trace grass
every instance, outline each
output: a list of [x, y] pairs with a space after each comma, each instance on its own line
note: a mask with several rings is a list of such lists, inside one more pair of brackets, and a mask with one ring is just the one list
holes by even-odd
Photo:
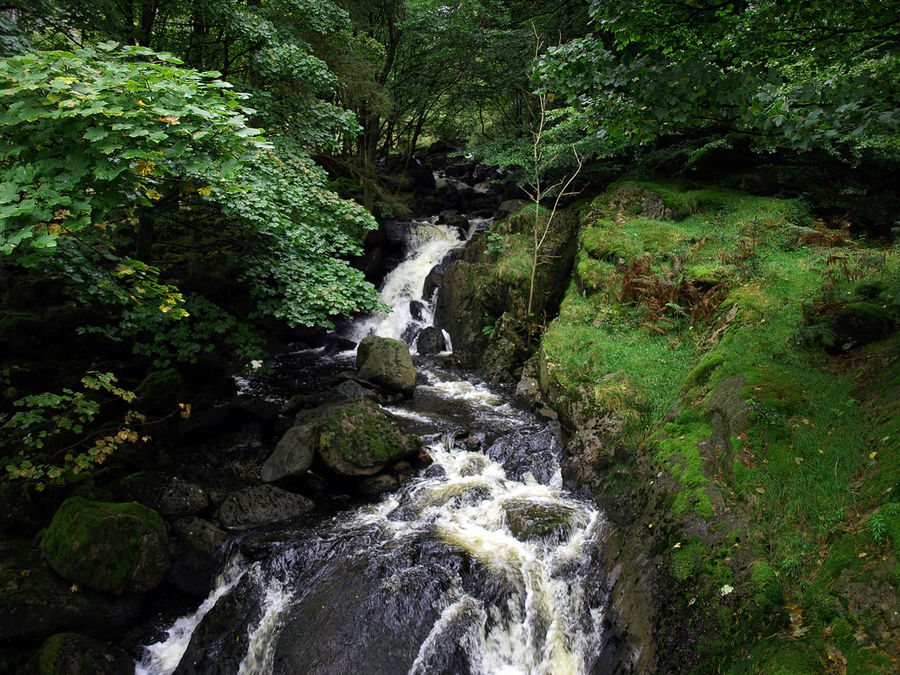
[[[741, 607], [731, 607], [714, 591], [733, 568], [714, 555], [713, 536], [669, 554], [669, 573], [679, 582], [700, 573], [710, 581], [709, 611], [732, 617], [717, 640], [711, 667], [734, 672], [817, 672], [838, 661], [850, 672], [884, 672], [899, 665], [889, 654], [877, 608], [851, 611], [842, 596], [848, 573], [856, 584], [898, 583], [900, 574], [900, 335], [859, 349], [843, 357], [828, 356], [819, 341], [833, 308], [863, 301], [900, 320], [900, 260], [895, 251], [857, 247], [817, 248], [802, 244], [815, 220], [798, 201], [753, 196], [717, 188], [695, 189], [674, 183], [619, 183], [582, 210], [575, 280], [567, 291], [559, 315], [545, 332], [542, 345], [564, 397], [577, 391], [599, 410], [616, 412], [625, 422], [623, 442], [643, 452], [676, 479], [670, 512], [685, 523], [695, 518], [715, 525], [712, 490], [751, 524], [740, 545], [752, 549], [751, 560], [733, 572], [750, 590]], [[660, 290], [687, 279], [728, 289], [716, 313], [705, 321], [689, 321], [689, 307], [650, 307], [643, 299], [623, 301], [624, 275], [638, 257], [648, 261]], [[717, 476], [706, 475], [701, 441], [713, 434], [707, 404], [719, 384], [737, 376], [744, 378], [740, 396], [749, 408], [748, 425], [730, 439], [729, 470]], [[640, 215], [644, 198], [656, 194], [681, 217], [676, 221], [659, 221]], [[677, 402], [680, 414], [662, 422]]]

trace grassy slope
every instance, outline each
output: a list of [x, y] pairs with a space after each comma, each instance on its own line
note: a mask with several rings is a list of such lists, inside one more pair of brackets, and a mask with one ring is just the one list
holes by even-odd
[[[896, 319], [900, 300], [900, 261], [893, 250], [871, 249], [815, 224], [801, 203], [716, 189], [685, 190], [673, 185], [631, 183], [615, 185], [583, 210], [575, 272], [557, 319], [546, 329], [543, 345], [557, 381], [565, 391], [590, 390], [598, 408], [620, 407], [627, 445], [670, 478], [671, 510], [682, 526], [671, 529], [669, 576], [685, 586], [684, 603], [696, 602], [696, 588], [704, 589], [703, 606], [719, 627], [708, 644], [707, 667], [738, 672], [894, 672], [900, 648], [898, 601], [900, 534], [900, 368], [898, 336], [831, 357], [821, 347], [833, 338], [817, 319], [853, 301], [868, 301]], [[721, 448], [702, 442], [713, 433], [708, 400], [719, 384], [736, 376], [749, 418]], [[662, 221], [640, 215], [651, 192], [677, 211], [678, 220]], [[697, 531], [715, 532], [705, 538], [684, 534]]]

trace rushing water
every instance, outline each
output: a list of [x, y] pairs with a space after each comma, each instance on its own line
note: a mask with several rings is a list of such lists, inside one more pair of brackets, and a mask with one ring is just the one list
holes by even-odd
[[[388, 408], [406, 427], [425, 438], [434, 464], [376, 503], [347, 511], [310, 527], [289, 527], [262, 532], [265, 553], [245, 561], [237, 545], [214, 590], [194, 614], [179, 619], [162, 642], [147, 647], [136, 672], [142, 675], [177, 673], [486, 673], [593, 673], [602, 650], [604, 597], [596, 566], [604, 520], [594, 505], [574, 498], [563, 490], [559, 468], [561, 449], [554, 426], [510, 405], [504, 397], [476, 380], [445, 369], [439, 359], [418, 359], [420, 382], [413, 401]], [[433, 299], [421, 298], [423, 277], [453, 248], [460, 245], [454, 230], [429, 223], [416, 226], [407, 258], [385, 281], [382, 299], [397, 308], [396, 315], [371, 317], [355, 326], [356, 338], [372, 333], [401, 338], [416, 320], [420, 327], [430, 323]], [[332, 367], [350, 366], [351, 353], [334, 356], [316, 355]], [[426, 310], [419, 321], [404, 313], [412, 299], [424, 303]]]

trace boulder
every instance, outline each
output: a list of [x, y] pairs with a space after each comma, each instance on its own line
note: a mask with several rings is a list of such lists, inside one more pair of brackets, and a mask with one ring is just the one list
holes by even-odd
[[511, 532], [517, 539], [524, 541], [535, 538], [552, 537], [562, 540], [565, 536], [569, 521], [573, 513], [571, 508], [559, 503], [534, 502], [525, 500], [512, 500], [504, 503], [504, 508], [507, 524]]
[[828, 348], [831, 353], [840, 353], [885, 338], [893, 332], [895, 325], [890, 313], [884, 308], [879, 305], [868, 302], [857, 302], [849, 304], [829, 317], [827, 321], [827, 328], [835, 335], [833, 345]]
[[310, 499], [270, 485], [260, 485], [251, 487], [229, 494], [217, 511], [217, 518], [221, 526], [228, 530], [241, 530], [294, 517], [312, 509], [315, 505]]
[[114, 484], [113, 489], [116, 496], [124, 501], [138, 502], [156, 511], [166, 518], [171, 519], [198, 514], [210, 505], [208, 494], [199, 486], [174, 475], [156, 471], [142, 471], [125, 477]]
[[103, 641], [76, 633], [58, 633], [45, 641], [32, 662], [33, 671], [45, 675], [133, 675], [135, 668], [134, 661], [123, 651]]
[[92, 501], [79, 497], [71, 497], [60, 506], [41, 540], [40, 547], [45, 558], [53, 569], [66, 579], [96, 590], [120, 594], [124, 592], [146, 592], [161, 584], [169, 567], [171, 559], [165, 523], [156, 511], [137, 503], [117, 503]]
[[149, 373], [134, 391], [138, 395], [134, 406], [140, 411], [155, 415], [164, 415], [170, 413], [178, 407], [178, 403], [186, 401], [189, 395], [188, 386], [179, 371], [175, 368], [170, 368]]
[[360, 342], [357, 352], [357, 364], [359, 377], [391, 391], [411, 396], [415, 388], [417, 375], [407, 344], [400, 341], [376, 336], [368, 336]]
[[420, 443], [415, 437], [402, 431], [391, 416], [371, 401], [362, 400], [351, 404], [341, 404], [326, 406], [314, 412], [318, 418], [316, 434], [317, 453], [325, 465], [336, 474], [351, 477], [371, 476], [380, 472], [388, 465], [401, 459], [413, 456], [419, 451]]
[[499, 221], [522, 210], [526, 204], [525, 200], [517, 199], [509, 199], [509, 200], [502, 201], [494, 215], [495, 220]]
[[432, 326], [428, 326], [420, 332], [416, 343], [418, 354], [436, 354], [445, 351], [447, 347], [446, 342], [442, 331]]
[[141, 598], [136, 595], [113, 596], [83, 588], [61, 578], [47, 567], [27, 541], [9, 540], [2, 542], [2, 568], [0, 572], [0, 642], [9, 643], [42, 639], [55, 632], [74, 629], [104, 635], [121, 635], [141, 611]]
[[359, 493], [367, 495], [376, 495], [396, 490], [399, 486], [399, 482], [396, 476], [385, 474], [381, 474], [361, 480], [357, 488]]
[[184, 592], [199, 596], [206, 596], [212, 588], [212, 583], [216, 570], [215, 560], [218, 549], [227, 537], [226, 532], [211, 522], [195, 517], [177, 519], [172, 525], [172, 532], [177, 542], [178, 553], [172, 564], [168, 577], [168, 581]]
[[303, 476], [312, 465], [314, 454], [314, 448], [312, 436], [314, 429], [312, 424], [291, 427], [282, 437], [276, 446], [274, 451], [262, 466], [261, 473], [261, 479], [268, 483], [284, 479]]

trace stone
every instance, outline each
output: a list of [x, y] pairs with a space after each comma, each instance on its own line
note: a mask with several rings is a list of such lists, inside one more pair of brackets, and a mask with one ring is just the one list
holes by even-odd
[[178, 553], [170, 569], [168, 581], [184, 592], [197, 596], [206, 596], [212, 588], [217, 566], [215, 565], [217, 551], [227, 537], [226, 532], [211, 522], [197, 517], [189, 517], [176, 520], [172, 525], [172, 532], [177, 542]]
[[430, 325], [420, 332], [416, 343], [418, 354], [436, 354], [445, 351], [447, 347], [443, 332]]
[[498, 221], [509, 216], [517, 213], [525, 207], [526, 201], [519, 199], [513, 199], [511, 200], [506, 200], [501, 203], [494, 215], [495, 220]]
[[261, 468], [261, 478], [264, 482], [269, 483], [284, 479], [303, 476], [312, 465], [314, 454], [312, 435], [314, 428], [311, 424], [291, 427], [282, 437], [269, 457]]
[[36, 671], [43, 675], [133, 675], [135, 668], [134, 662], [125, 652], [103, 641], [76, 633], [59, 633], [47, 639], [35, 657]]
[[417, 376], [416, 370], [411, 358], [408, 345], [400, 341], [376, 336], [368, 336], [360, 342], [357, 352], [357, 364], [359, 377], [391, 391], [411, 396], [415, 388]]
[[124, 592], [147, 592], [160, 584], [169, 568], [171, 557], [165, 523], [156, 511], [137, 503], [118, 503], [90, 501], [80, 497], [70, 497], [60, 506], [41, 540], [40, 547], [45, 558], [53, 569], [66, 579], [96, 590], [120, 594]]
[[271, 485], [260, 485], [251, 487], [229, 494], [217, 511], [217, 518], [221, 526], [228, 530], [241, 530], [294, 517], [310, 510], [315, 506], [312, 500]]
[[563, 538], [570, 519], [573, 513], [572, 509], [559, 503], [546, 503], [523, 500], [510, 500], [503, 505], [508, 527], [514, 536], [521, 541], [552, 536], [559, 538]]
[[55, 632], [74, 629], [119, 636], [138, 615], [141, 608], [141, 598], [137, 595], [114, 596], [84, 588], [61, 578], [44, 563], [28, 541], [8, 540], [2, 542], [3, 565], [0, 569], [0, 639], [3, 643], [40, 640]]
[[229, 406], [232, 411], [244, 414], [263, 422], [274, 422], [278, 417], [281, 411], [281, 406], [277, 403], [252, 395], [243, 394], [238, 396], [231, 400]]
[[420, 443], [415, 437], [402, 431], [391, 416], [371, 401], [359, 401], [352, 404], [342, 404], [327, 406], [315, 412], [318, 418], [316, 436], [317, 453], [327, 467], [336, 474], [351, 477], [369, 476], [379, 473], [388, 465], [401, 459], [413, 456], [419, 451]]
[[143, 471], [124, 477], [113, 485], [113, 491], [116, 496], [124, 501], [134, 501], [149, 507], [161, 514], [164, 518], [171, 519], [198, 514], [210, 505], [209, 497], [203, 488], [174, 475], [156, 471]]
[[357, 487], [357, 491], [362, 494], [369, 495], [376, 495], [396, 490], [399, 486], [399, 480], [394, 476], [386, 474], [380, 474], [361, 480]]

